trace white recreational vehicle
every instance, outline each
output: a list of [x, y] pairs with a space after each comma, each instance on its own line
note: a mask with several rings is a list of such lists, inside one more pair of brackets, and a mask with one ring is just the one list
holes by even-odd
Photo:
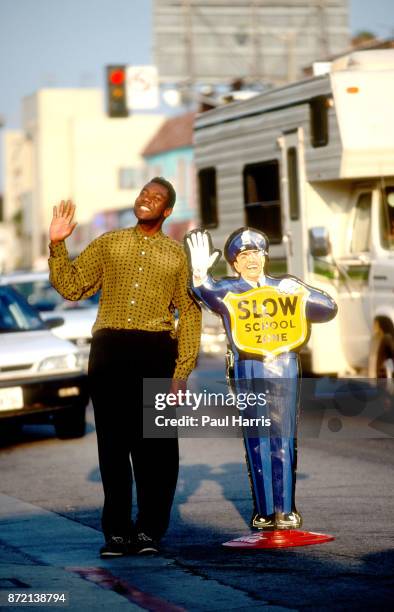
[[304, 366], [313, 373], [362, 374], [379, 377], [393, 377], [394, 371], [394, 50], [356, 52], [332, 62], [329, 73], [267, 91], [250, 99], [222, 106], [198, 116], [195, 125], [195, 153], [200, 201], [201, 225], [210, 231], [215, 247], [222, 248], [226, 237], [237, 228], [245, 225], [261, 229], [270, 239], [270, 274], [289, 273], [325, 290], [337, 301], [340, 310], [336, 319], [325, 325], [314, 325], [312, 335], [303, 355]]

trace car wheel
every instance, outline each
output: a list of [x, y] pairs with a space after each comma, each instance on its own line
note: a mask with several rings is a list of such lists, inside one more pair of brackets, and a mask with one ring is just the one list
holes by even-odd
[[21, 434], [23, 424], [21, 419], [1, 419], [0, 440], [1, 444], [2, 443], [15, 441]]
[[394, 340], [391, 334], [379, 332], [376, 332], [372, 339], [370, 348], [368, 372], [370, 378], [384, 379], [388, 379], [392, 380], [394, 377]]
[[57, 411], [54, 415], [54, 426], [57, 437], [61, 439], [76, 438], [82, 437], [85, 435], [86, 427], [86, 420], [85, 416], [87, 407], [78, 405], [70, 408]]

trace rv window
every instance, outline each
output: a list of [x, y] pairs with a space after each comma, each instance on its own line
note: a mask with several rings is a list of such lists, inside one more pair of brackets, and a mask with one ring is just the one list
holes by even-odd
[[212, 167], [203, 169], [198, 172], [199, 198], [200, 213], [201, 223], [204, 228], [216, 228], [218, 225], [217, 202], [216, 175], [216, 169]]
[[314, 148], [326, 146], [329, 140], [328, 123], [328, 100], [326, 96], [317, 96], [311, 99], [309, 104], [310, 108], [310, 121], [311, 143]]
[[351, 252], [358, 253], [366, 252], [370, 251], [371, 227], [371, 210], [372, 192], [366, 192], [359, 195], [357, 202], [354, 220], [351, 247]]
[[288, 194], [289, 200], [290, 216], [291, 220], [299, 220], [299, 193], [298, 168], [297, 149], [294, 147], [290, 147], [287, 152], [288, 181]]
[[394, 187], [387, 187], [382, 194], [381, 206], [380, 225], [381, 243], [384, 248], [394, 250]]
[[243, 174], [244, 200], [245, 205], [246, 225], [262, 231], [266, 233], [271, 243], [280, 243], [282, 239], [282, 232], [279, 177], [279, 164], [277, 160], [273, 160], [268, 162], [250, 164], [244, 167]]

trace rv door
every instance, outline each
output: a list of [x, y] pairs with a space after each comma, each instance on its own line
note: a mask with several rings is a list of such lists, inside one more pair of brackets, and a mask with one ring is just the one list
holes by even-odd
[[372, 231], [372, 211], [374, 203], [374, 192], [372, 188], [367, 187], [354, 190], [351, 199], [352, 204], [345, 247], [345, 255], [337, 259], [340, 269], [338, 292], [339, 319], [343, 349], [348, 362], [352, 368], [363, 370], [367, 368], [371, 333], [371, 294], [369, 286], [369, 282], [371, 263]]
[[306, 278], [307, 270], [307, 237], [304, 216], [302, 212], [304, 204], [303, 184], [305, 180], [304, 163], [304, 144], [302, 127], [292, 131], [284, 132], [278, 140], [281, 151], [281, 197], [283, 204], [283, 224], [284, 230], [283, 234], [286, 245], [287, 263], [287, 271], [301, 279]]
[[384, 184], [375, 190], [373, 224], [373, 246], [374, 256], [371, 263], [370, 280], [370, 287], [372, 295], [373, 314], [373, 318], [386, 319], [389, 324], [383, 327], [392, 334], [394, 333], [394, 305], [393, 301], [394, 287], [394, 183], [386, 185]]

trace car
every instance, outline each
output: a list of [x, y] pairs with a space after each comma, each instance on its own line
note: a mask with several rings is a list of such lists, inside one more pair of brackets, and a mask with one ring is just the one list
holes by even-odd
[[71, 341], [79, 347], [85, 358], [85, 367], [87, 368], [88, 359], [92, 335], [91, 331], [97, 315], [99, 298], [99, 293], [85, 300], [70, 301], [65, 299], [53, 288], [49, 281], [49, 273], [45, 271], [40, 272], [32, 271], [16, 271], [3, 275], [0, 279], [0, 285], [9, 285], [18, 291], [26, 298], [30, 305], [39, 310], [41, 317], [45, 320], [51, 317], [56, 313], [64, 319], [64, 323], [55, 329], [54, 333], [59, 337]]
[[85, 412], [89, 399], [87, 375], [84, 369], [84, 356], [74, 344], [56, 336], [51, 330], [62, 324], [62, 319], [58, 317], [43, 321], [37, 310], [30, 306], [21, 294], [8, 285], [0, 285], [0, 418], [3, 424], [40, 423], [53, 422], [58, 438], [82, 437], [85, 432]]

